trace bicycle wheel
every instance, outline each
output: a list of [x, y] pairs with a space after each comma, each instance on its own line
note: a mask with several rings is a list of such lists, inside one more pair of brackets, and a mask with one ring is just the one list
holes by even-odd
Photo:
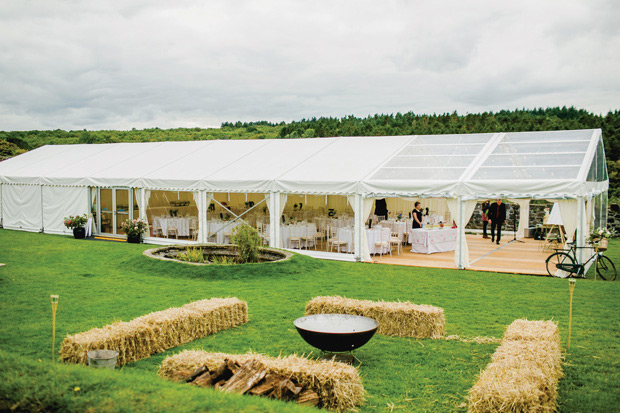
[[564, 252], [557, 252], [550, 255], [546, 260], [546, 267], [547, 271], [550, 276], [555, 276], [558, 269], [557, 266], [559, 263], [565, 265], [569, 267], [575, 264], [574, 259], [568, 254]]
[[596, 270], [598, 275], [601, 279], [606, 280], [612, 281], [616, 279], [617, 273], [614, 263], [608, 257], [604, 256], [600, 256], [596, 265]]

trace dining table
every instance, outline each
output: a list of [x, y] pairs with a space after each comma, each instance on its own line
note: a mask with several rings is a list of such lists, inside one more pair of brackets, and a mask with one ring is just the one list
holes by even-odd
[[454, 251], [456, 246], [457, 230], [456, 228], [444, 228], [442, 229], [433, 229], [423, 228], [411, 229], [409, 232], [408, 241], [411, 246], [411, 252], [429, 254], [443, 252]]
[[170, 228], [176, 228], [179, 237], [190, 237], [190, 226], [198, 227], [195, 224], [198, 218], [194, 217], [155, 217], [153, 223], [153, 228], [160, 228], [163, 236], [167, 237], [169, 227]]

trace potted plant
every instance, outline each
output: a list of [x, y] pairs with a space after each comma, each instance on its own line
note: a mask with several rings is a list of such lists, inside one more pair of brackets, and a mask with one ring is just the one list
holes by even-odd
[[86, 214], [82, 215], [70, 216], [64, 218], [64, 223], [65, 227], [73, 230], [74, 238], [79, 239], [84, 239], [86, 231], [85, 227], [87, 220]]
[[598, 227], [600, 228], [593, 229], [588, 240], [595, 244], [599, 250], [603, 251], [607, 249], [608, 245], [608, 240], [613, 234], [606, 228], [602, 228]]
[[121, 223], [122, 229], [127, 236], [127, 242], [132, 243], [142, 243], [142, 235], [148, 228], [148, 223], [141, 219], [128, 219]]

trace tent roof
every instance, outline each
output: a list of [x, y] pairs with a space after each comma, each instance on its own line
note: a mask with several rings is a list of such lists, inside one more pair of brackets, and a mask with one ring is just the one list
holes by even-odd
[[0, 183], [84, 186], [124, 186], [179, 190], [204, 190], [216, 192], [258, 192], [279, 191], [293, 193], [347, 194], [362, 193], [377, 196], [439, 196], [477, 198], [501, 196], [543, 198], [560, 198], [591, 195], [607, 190], [608, 184], [601, 129], [566, 131], [375, 137], [353, 137], [264, 140], [233, 140], [45, 146], [0, 163]]

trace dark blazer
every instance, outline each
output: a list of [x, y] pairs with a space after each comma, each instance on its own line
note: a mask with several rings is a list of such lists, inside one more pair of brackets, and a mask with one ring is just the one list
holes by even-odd
[[[503, 202], [500, 206], [495, 202], [490, 205], [488, 217], [490, 221], [501, 223], [503, 223], [506, 219], [506, 206]], [[499, 218], [498, 215], [498, 206], [499, 208]]]

